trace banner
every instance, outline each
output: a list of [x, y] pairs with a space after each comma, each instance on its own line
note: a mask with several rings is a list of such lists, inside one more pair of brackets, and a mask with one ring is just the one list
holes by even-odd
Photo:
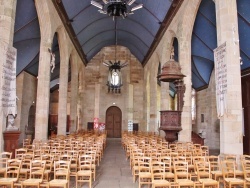
[[128, 131], [131, 132], [133, 131], [133, 120], [128, 120]]
[[99, 127], [99, 118], [94, 118], [94, 129], [98, 129]]
[[0, 53], [3, 54], [3, 59], [1, 67], [2, 73], [2, 77], [1, 88], [2, 92], [1, 99], [2, 109], [5, 116], [9, 114], [11, 114], [15, 116], [17, 112], [16, 107], [16, 57], [17, 53], [15, 48], [9, 46], [4, 43], [1, 43], [1, 47], [0, 51], [4, 50]]
[[227, 68], [226, 55], [227, 51], [226, 46], [226, 42], [224, 43], [214, 50], [214, 57], [215, 71], [215, 75], [216, 93], [217, 113], [218, 117], [222, 117], [227, 110]]

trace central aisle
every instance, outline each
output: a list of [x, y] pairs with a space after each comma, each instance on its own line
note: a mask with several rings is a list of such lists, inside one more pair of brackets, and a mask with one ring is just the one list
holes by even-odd
[[107, 145], [105, 150], [104, 157], [101, 161], [100, 165], [97, 169], [97, 177], [95, 182], [93, 182], [93, 187], [98, 188], [138, 188], [138, 183], [133, 183], [132, 175], [129, 164], [129, 160], [126, 160], [125, 153], [121, 145], [121, 139], [117, 139], [107, 138]]

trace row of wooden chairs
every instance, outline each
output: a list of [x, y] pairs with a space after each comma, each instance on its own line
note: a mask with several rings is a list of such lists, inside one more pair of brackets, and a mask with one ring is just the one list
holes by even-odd
[[[245, 187], [246, 186], [250, 186], [250, 180], [249, 176], [250, 172], [250, 160], [242, 160], [243, 171], [237, 170], [237, 166], [234, 160], [223, 160], [219, 163], [218, 156], [203, 157], [203, 160], [199, 160], [194, 163], [195, 165], [194, 169], [190, 171], [189, 164], [188, 162], [179, 158], [180, 160], [171, 161], [171, 157], [163, 157], [158, 160], [152, 160], [152, 158], [141, 155], [136, 157], [132, 167], [132, 172], [134, 183], [138, 177], [140, 187], [144, 184], [150, 184], [154, 187], [156, 177], [162, 181], [159, 182], [166, 182], [165, 186], [171, 185], [186, 186], [193, 186], [202, 185], [203, 187], [208, 185], [211, 186], [218, 187], [220, 181], [227, 187], [231, 187], [234, 185]], [[178, 179], [180, 175], [185, 176], [180, 178], [186, 180], [182, 180]], [[189, 182], [189, 184], [182, 184], [182, 181], [186, 183]], [[162, 169], [156, 165], [161, 165]]]
[[[89, 135], [92, 138], [88, 138], [85, 134], [83, 139], [78, 139], [79, 135], [75, 135], [74, 137], [64, 137], [64, 141], [62, 137], [55, 138], [46, 142], [39, 142], [30, 144], [28, 141], [23, 144], [24, 148], [17, 149], [15, 153], [16, 158], [11, 160], [12, 154], [6, 152], [1, 154], [0, 163], [2, 167], [0, 170], [0, 174], [2, 174], [2, 178], [0, 178], [0, 185], [18, 186], [25, 187], [31, 186], [42, 187], [54, 187], [60, 186], [65, 187], [69, 187], [69, 181], [71, 176], [75, 176], [76, 187], [84, 183], [88, 183], [90, 188], [92, 185], [92, 181], [95, 181], [96, 175], [96, 168], [103, 156], [103, 150], [105, 149], [106, 141], [106, 134], [95, 134]], [[65, 147], [69, 142], [75, 145], [79, 145], [78, 149], [72, 150], [69, 148]], [[40, 171], [37, 168], [37, 174], [32, 172], [34, 165], [32, 165], [35, 160], [38, 163], [34, 166], [41, 167]], [[87, 141], [89, 147], [80, 148], [82, 143]], [[37, 165], [40, 160], [44, 164]], [[52, 174], [54, 174], [54, 178], [50, 179]], [[63, 170], [66, 165], [68, 170]], [[15, 173], [11, 173], [14, 169]], [[54, 147], [58, 145], [61, 147]], [[8, 179], [13, 178], [15, 179]]]
[[[244, 155], [240, 156], [240, 163], [235, 155], [224, 155], [223, 157], [215, 156], [209, 156], [208, 147], [205, 147], [198, 144], [186, 143], [174, 143], [168, 144], [153, 135], [150, 139], [145, 137], [145, 135], [137, 135], [124, 133], [122, 141], [122, 145], [130, 162], [134, 183], [138, 177], [140, 187], [144, 184], [152, 184], [152, 187], [160, 187], [167, 186], [165, 187], [175, 186], [179, 187], [183, 186], [187, 186], [191, 187], [200, 186], [204, 187], [207, 186], [219, 187], [219, 183], [222, 182], [225, 187], [233, 187], [231, 186], [245, 187], [250, 186], [250, 156]], [[145, 169], [141, 168], [143, 158], [147, 158], [148, 161], [151, 161], [151, 168], [148, 168], [147, 176], [143, 173]], [[185, 176], [184, 180], [179, 180], [178, 175], [178, 168], [180, 165], [184, 171], [185, 168], [186, 173], [181, 172]], [[203, 150], [202, 154], [196, 155], [190, 151], [194, 150]], [[163, 171], [159, 166], [165, 166]], [[237, 169], [239, 165], [243, 169], [241, 170]], [[162, 171], [162, 175], [158, 174]], [[159, 182], [155, 180], [159, 178]], [[201, 160], [196, 161], [196, 158]]]

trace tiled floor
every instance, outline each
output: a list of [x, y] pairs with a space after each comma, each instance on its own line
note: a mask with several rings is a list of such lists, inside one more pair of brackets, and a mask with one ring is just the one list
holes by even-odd
[[131, 172], [129, 164], [129, 160], [126, 160], [125, 153], [122, 147], [121, 143], [121, 139], [107, 139], [107, 146], [105, 150], [104, 156], [97, 170], [97, 178], [95, 182], [93, 183], [93, 187], [98, 188], [131, 188], [138, 187], [138, 183], [133, 183], [132, 175]]
[[[97, 168], [96, 175], [96, 181], [93, 182], [92, 187], [95, 188], [138, 188], [138, 183], [133, 183], [132, 175], [131, 172], [129, 164], [129, 160], [126, 160], [125, 153], [122, 147], [121, 143], [121, 139], [107, 139], [107, 146], [105, 150], [103, 159], [102, 159], [100, 164]], [[71, 179], [71, 181], [70, 188], [74, 188], [75, 186], [75, 179]], [[88, 188], [88, 184], [84, 184], [81, 188]]]

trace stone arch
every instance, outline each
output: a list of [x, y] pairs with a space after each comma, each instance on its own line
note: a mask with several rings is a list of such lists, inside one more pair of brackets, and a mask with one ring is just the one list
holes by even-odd
[[[179, 62], [181, 66], [181, 72], [187, 77], [183, 78], [185, 86], [184, 101], [183, 111], [182, 115], [181, 122], [186, 122], [184, 123], [186, 124], [182, 123], [182, 131], [179, 132], [179, 141], [191, 141], [192, 122], [191, 113], [191, 89], [192, 85], [191, 76], [192, 72], [191, 71], [191, 39], [193, 27], [200, 2], [200, 0], [194, 0], [190, 1], [185, 1], [181, 11], [183, 12], [179, 16], [179, 21], [177, 25], [176, 31], [177, 37], [179, 44]], [[190, 16], [185, 16], [188, 15]]]
[[65, 28], [61, 26], [57, 28], [58, 38], [58, 42], [60, 54], [60, 63], [59, 88], [59, 94], [58, 113], [58, 130], [57, 134], [61, 135], [65, 135], [68, 130], [69, 124], [69, 117], [67, 113], [67, 106], [68, 88], [69, 68], [70, 62], [69, 64], [70, 59], [69, 48], [68, 49], [69, 44], [70, 44], [66, 33]]
[[51, 46], [54, 33], [54, 28], [57, 24], [61, 22], [55, 19], [59, 16], [57, 15], [53, 16], [52, 14], [56, 14], [54, 10], [50, 10], [52, 6], [48, 4], [53, 2], [51, 1], [42, 1], [36, 0], [35, 2], [40, 28], [41, 40], [40, 47], [39, 64], [38, 77], [39, 77], [37, 85], [37, 89], [40, 92], [37, 92], [36, 113], [36, 121], [35, 138], [40, 140], [47, 140], [48, 133], [48, 129], [43, 128], [48, 126], [48, 122], [49, 106], [49, 100], [50, 80], [50, 64], [49, 64], [51, 56], [48, 50]]

